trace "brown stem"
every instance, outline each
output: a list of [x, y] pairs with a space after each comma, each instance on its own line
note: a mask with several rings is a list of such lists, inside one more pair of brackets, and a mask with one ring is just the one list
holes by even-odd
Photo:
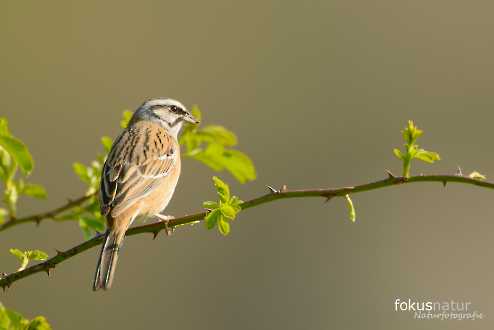
[[67, 211], [73, 208], [80, 206], [94, 196], [96, 194], [91, 194], [70, 201], [66, 204], [53, 210], [29, 216], [21, 218], [15, 218], [11, 219], [0, 226], [0, 232], [10, 228], [22, 224], [31, 223], [36, 223], [38, 224], [42, 221], [49, 219], [54, 219], [58, 216]]
[[[477, 186], [489, 189], [494, 189], [494, 183], [479, 180], [461, 176], [453, 175], [427, 175], [413, 176], [409, 178], [401, 177], [396, 177], [388, 173], [388, 178], [373, 182], [355, 186], [330, 189], [320, 189], [292, 190], [282, 189], [279, 191], [271, 188], [271, 192], [261, 196], [242, 203], [241, 206], [242, 210], [254, 207], [280, 199], [313, 197], [322, 197], [328, 199], [335, 197], [343, 197], [348, 194], [352, 194], [394, 186], [418, 182], [437, 182], [444, 185], [449, 182], [453, 182]], [[20, 271], [7, 275], [0, 279], [0, 286], [6, 289], [13, 283], [21, 279], [39, 272], [45, 271], [49, 274], [56, 265], [101, 243], [103, 236], [98, 236], [62, 252], [57, 252], [57, 255], [43, 262]], [[66, 211], [72, 207], [79, 206], [92, 196], [86, 196], [73, 201], [66, 205], [52, 211], [16, 220], [14, 221], [23, 223], [30, 222], [38, 222], [46, 218], [52, 218], [61, 213]], [[163, 222], [158, 222], [130, 228], [125, 235], [131, 236], [143, 233], [151, 233], [156, 236], [161, 230], [166, 229], [167, 225]], [[195, 214], [183, 216], [169, 221], [168, 226], [172, 228], [183, 225], [201, 221], [206, 216], [207, 212], [201, 212]]]

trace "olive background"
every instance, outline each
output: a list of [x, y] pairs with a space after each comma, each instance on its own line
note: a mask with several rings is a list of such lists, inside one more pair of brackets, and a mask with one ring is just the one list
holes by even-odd
[[[412, 172], [455, 174], [458, 164], [466, 174], [474, 170], [494, 178], [494, 153], [492, 149], [494, 59], [493, 5], [490, 1], [402, 0], [353, 1], [85, 1], [3, 1], [0, 5], [2, 51], [0, 115], [8, 118], [14, 133], [28, 144], [37, 163], [31, 181], [45, 185], [50, 193], [47, 201], [20, 200], [21, 216], [50, 209], [84, 193], [85, 187], [71, 171], [73, 161], [89, 162], [101, 151], [100, 136], [117, 136], [122, 110], [136, 108], [147, 97], [168, 96], [202, 107], [204, 124], [221, 124], [235, 131], [240, 140], [239, 149], [251, 155], [259, 173], [256, 181], [241, 186], [227, 173], [220, 174], [241, 198], [248, 199], [266, 193], [266, 185], [304, 188], [348, 186], [385, 178], [385, 168], [399, 174], [401, 165], [391, 151], [402, 144], [400, 131], [411, 118], [426, 132], [419, 144], [442, 155], [442, 160], [434, 165], [415, 163]], [[114, 287], [108, 292], [91, 292], [98, 249], [94, 248], [57, 266], [51, 279], [41, 273], [18, 282], [0, 296], [1, 303], [28, 316], [45, 315], [56, 329], [484, 329], [493, 328], [493, 192], [467, 185], [426, 183], [389, 188], [352, 196], [357, 210], [357, 223], [350, 223], [345, 200], [304, 199], [279, 201], [242, 212], [232, 226], [232, 234], [224, 238], [200, 224], [177, 230], [172, 237], [144, 235], [128, 238], [120, 257]], [[11, 272], [18, 265], [8, 248], [43, 249], [52, 255], [84, 240], [76, 222], [56, 224], [48, 220], [40, 225], [21, 225], [0, 234], [0, 271]], [[177, 191], [166, 213], [178, 216], [200, 210], [202, 201], [215, 198], [211, 177], [215, 173], [194, 160], [186, 159]], [[474, 321], [416, 321], [411, 313], [394, 311], [394, 300], [469, 301], [486, 319]]]

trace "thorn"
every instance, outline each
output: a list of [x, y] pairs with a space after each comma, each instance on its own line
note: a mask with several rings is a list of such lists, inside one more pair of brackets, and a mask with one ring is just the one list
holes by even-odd
[[4, 285], [2, 285], [3, 292], [4, 292], [8, 289], [10, 288], [11, 284], [12, 283], [7, 283]]
[[51, 277], [52, 272], [53, 268], [48, 267], [45, 271], [46, 272], [48, 277]]
[[41, 222], [41, 219], [37, 218], [35, 221], [37, 227], [39, 227]]
[[159, 233], [159, 229], [158, 231], [153, 232], [153, 239], [154, 241], [157, 237]]
[[94, 236], [93, 239], [99, 239], [105, 237], [106, 233], [106, 231], [104, 232], [100, 232], [96, 231]]
[[267, 187], [269, 191], [273, 194], [277, 194], [280, 192], [271, 186], [267, 185], [266, 187]]
[[326, 195], [325, 198], [326, 196], [326, 201], [325, 199], [324, 203], [327, 203], [335, 196], [331, 195]]
[[389, 179], [396, 179], [396, 177], [391, 171], [386, 169], [385, 171], [387, 174]]
[[63, 255], [63, 251], [61, 251], [57, 249], [55, 249], [57, 257], [58, 256], [59, 256]]
[[446, 188], [447, 183], [446, 179], [445, 181], [442, 181], [443, 187]]
[[282, 186], [280, 190], [280, 192], [286, 192], [287, 190], [287, 185], [285, 184], [283, 185]]
[[458, 176], [463, 176], [462, 170], [460, 166], [457, 166], [457, 170], [455, 175]]

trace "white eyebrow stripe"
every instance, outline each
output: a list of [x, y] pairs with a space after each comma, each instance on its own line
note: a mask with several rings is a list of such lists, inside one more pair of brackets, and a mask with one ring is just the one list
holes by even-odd
[[164, 106], [162, 107], [171, 106], [176, 106], [182, 109], [186, 110], [185, 106], [180, 102], [176, 100], [168, 98], [155, 98], [157, 99], [152, 99], [145, 102], [143, 106], [143, 108], [149, 109], [150, 108], [156, 106]]

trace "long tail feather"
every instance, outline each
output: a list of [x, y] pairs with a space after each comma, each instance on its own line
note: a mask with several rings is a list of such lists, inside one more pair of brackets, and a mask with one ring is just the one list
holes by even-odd
[[125, 230], [118, 230], [120, 231], [110, 230], [112, 231], [107, 231], [104, 244], [102, 246], [93, 284], [93, 290], [95, 291], [102, 288], [102, 289], [106, 290], [110, 288], [112, 284], [118, 258], [118, 253], [123, 240], [125, 235]]

